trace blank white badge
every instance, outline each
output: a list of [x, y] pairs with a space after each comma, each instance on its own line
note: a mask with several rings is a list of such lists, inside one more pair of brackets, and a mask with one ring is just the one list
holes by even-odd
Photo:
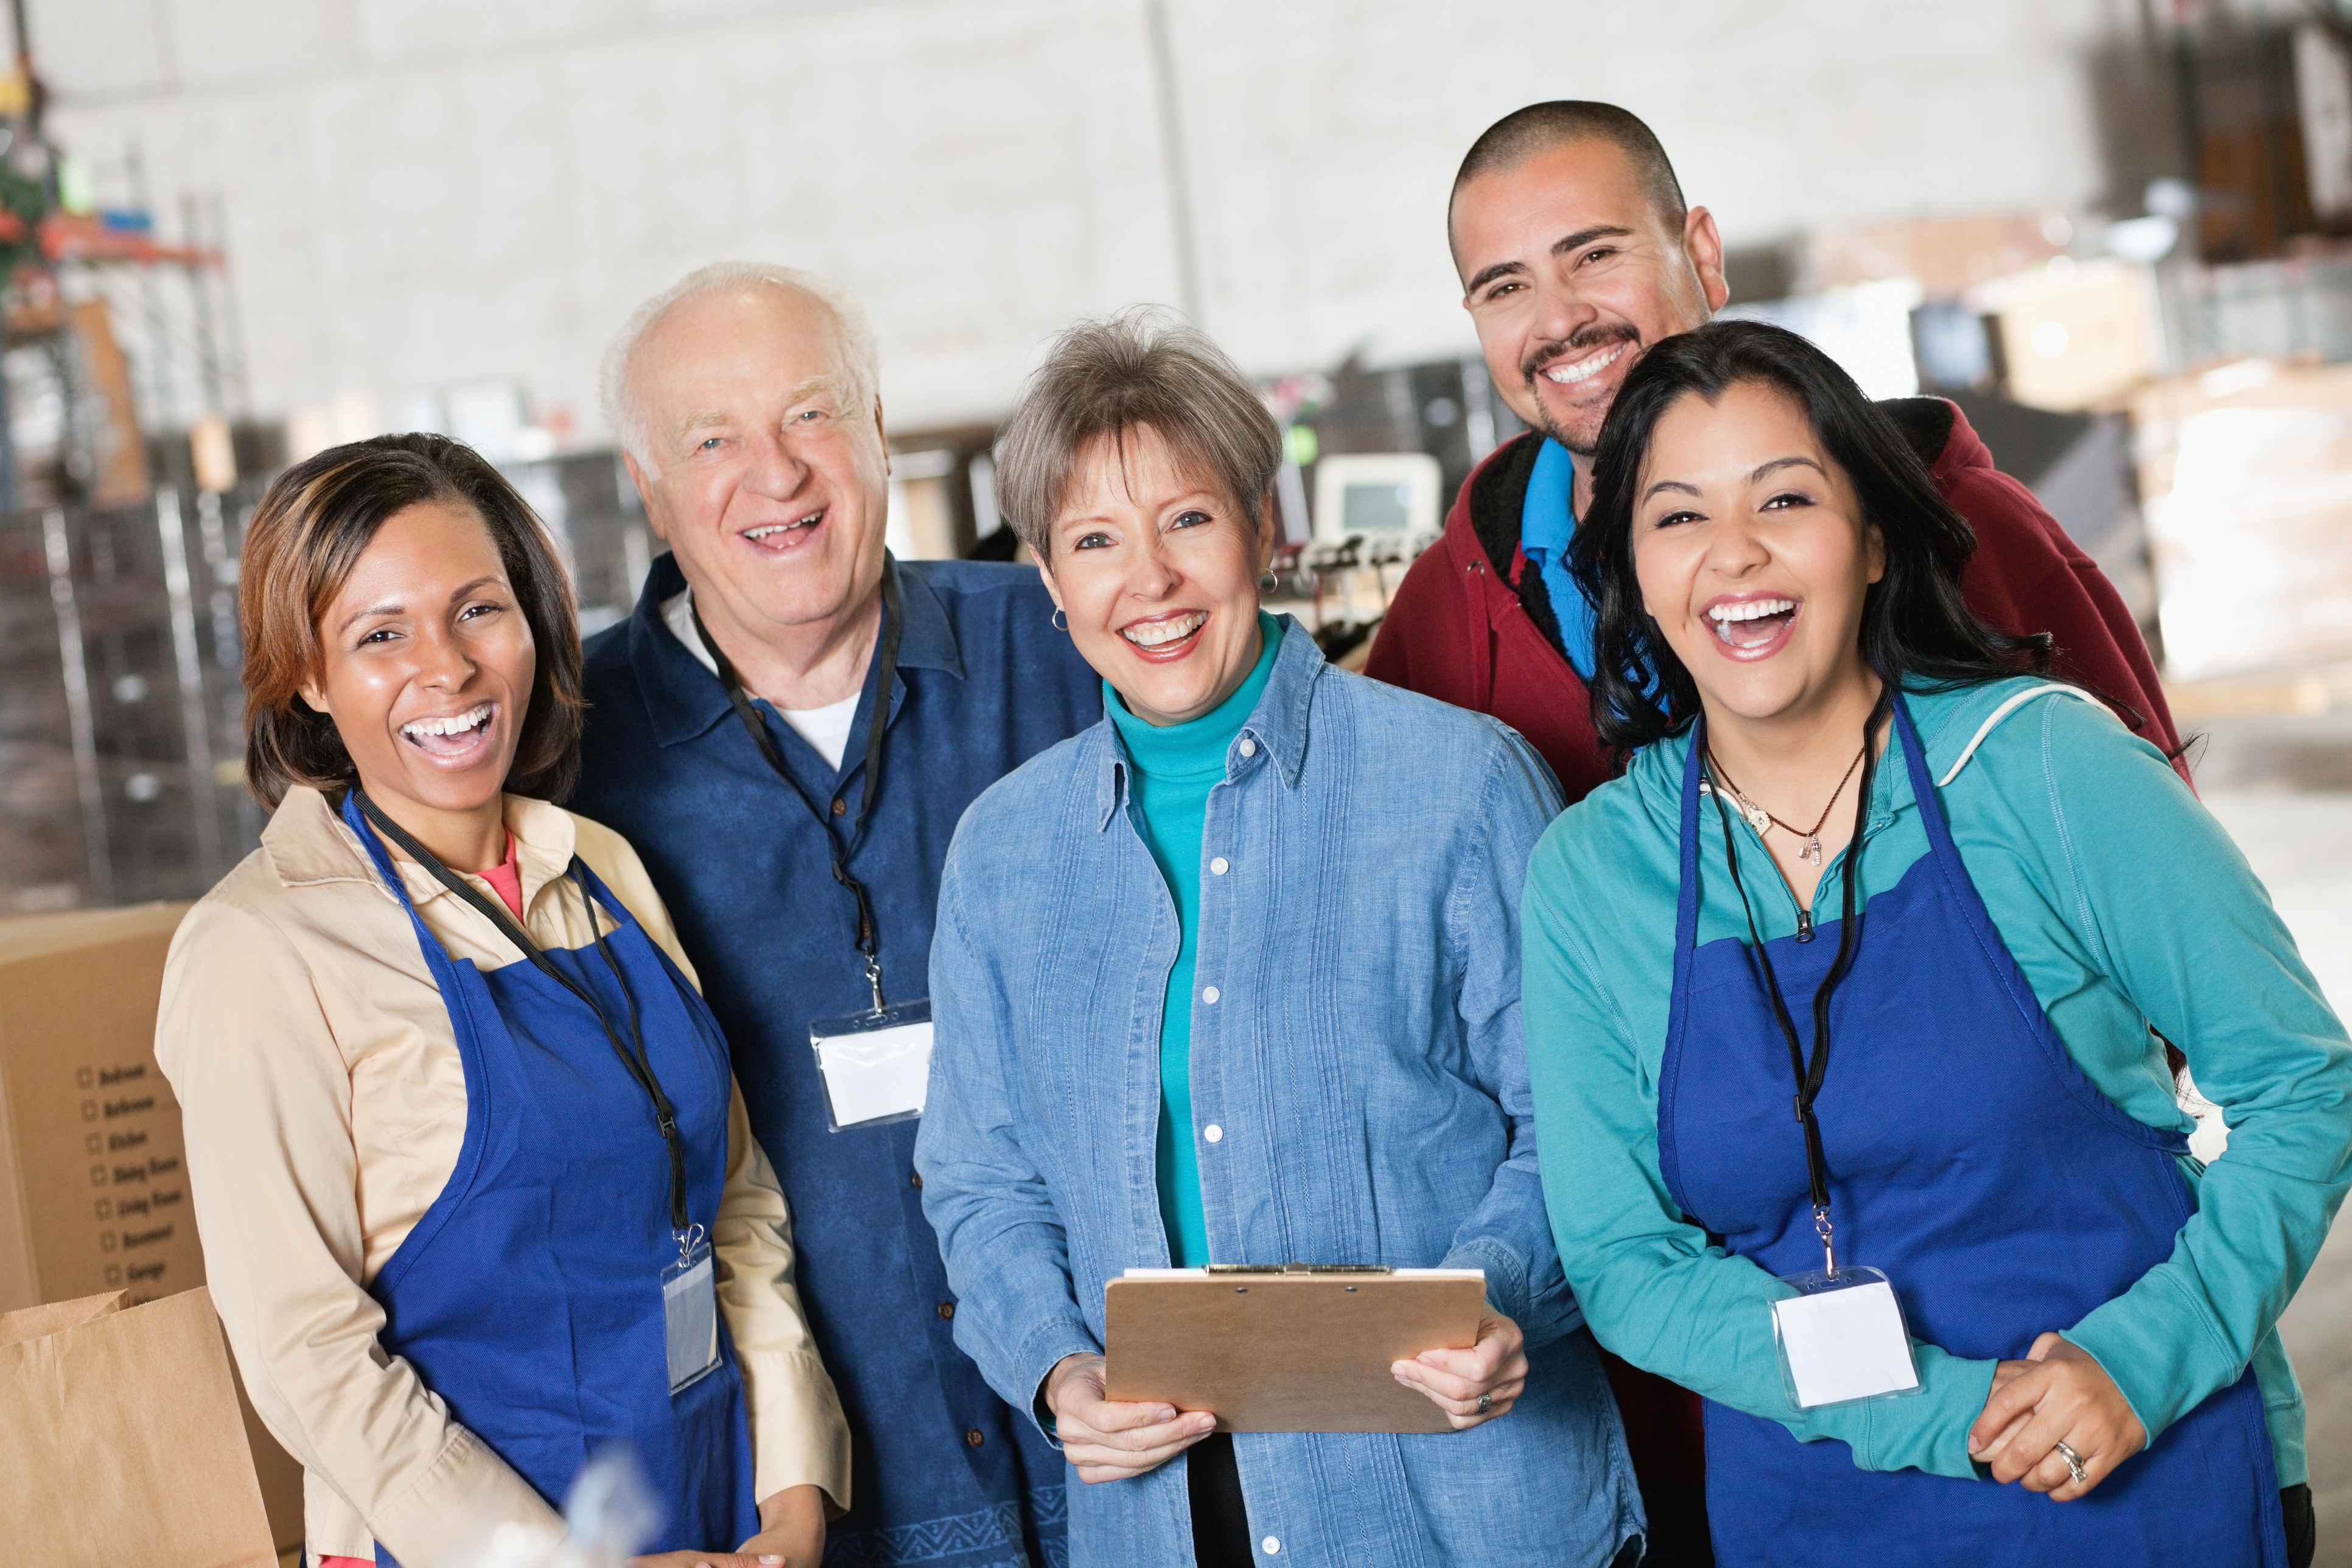
[[933, 1030], [927, 1000], [896, 1005], [884, 1013], [819, 1021], [812, 1026], [812, 1042], [825, 1087], [831, 1129], [840, 1131], [919, 1117], [925, 1106]]
[[1835, 1284], [1817, 1275], [1790, 1281], [1809, 1292], [1770, 1303], [1788, 1390], [1800, 1408], [1809, 1409], [1916, 1391], [1920, 1384], [1903, 1314], [1890, 1283], [1876, 1270], [1848, 1266]]

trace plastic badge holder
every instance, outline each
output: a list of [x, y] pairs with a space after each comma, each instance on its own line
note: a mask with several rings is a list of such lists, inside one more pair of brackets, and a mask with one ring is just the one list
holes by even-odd
[[1805, 1410], [1912, 1395], [1923, 1391], [1906, 1325], [1891, 1283], [1880, 1269], [1847, 1265], [1832, 1274], [1820, 1270], [1781, 1278], [1801, 1294], [1770, 1302], [1775, 1339], [1785, 1390], [1795, 1407]]
[[681, 1244], [678, 1258], [661, 1270], [666, 1350], [670, 1392], [675, 1394], [717, 1368], [719, 1362], [713, 1258], [709, 1244], [698, 1226]]
[[920, 1118], [924, 1107], [932, 1045], [931, 1008], [928, 998], [919, 998], [878, 1010], [812, 1022], [811, 1041], [825, 1091], [828, 1131], [838, 1132]]

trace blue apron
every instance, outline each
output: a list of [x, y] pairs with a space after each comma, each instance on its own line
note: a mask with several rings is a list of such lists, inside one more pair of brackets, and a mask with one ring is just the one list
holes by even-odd
[[[410, 918], [449, 1014], [464, 1069], [467, 1110], [461, 1152], [448, 1183], [370, 1287], [386, 1314], [380, 1342], [410, 1362], [453, 1415], [556, 1506], [593, 1452], [611, 1440], [628, 1443], [667, 1514], [651, 1550], [729, 1550], [758, 1531], [747, 1415], [740, 1377], [721, 1316], [719, 1366], [674, 1396], [669, 1390], [659, 1273], [678, 1253], [669, 1219], [670, 1160], [646, 1097], [582, 1002], [526, 961], [487, 973], [452, 958], [419, 917], [384, 846], [361, 816], [353, 791], [341, 811]], [[689, 1213], [715, 1218], [725, 1174], [731, 1084], [727, 1047], [708, 1008], [618, 900], [581, 864], [592, 893], [618, 924], [605, 940], [637, 1005], [645, 1047], [686, 1142]], [[616, 1018], [628, 1016], [629, 1001], [593, 947], [545, 955]], [[379, 1544], [378, 1563], [396, 1568]]]
[[[2068, 1328], [2168, 1258], [2195, 1202], [2178, 1164], [2186, 1138], [2141, 1125], [2104, 1097], [2068, 1053], [1990, 919], [1955, 847], [1906, 705], [1897, 698], [1894, 725], [1931, 847], [1893, 888], [1871, 898], [1853, 969], [1832, 997], [1831, 1062], [1816, 1107], [1826, 1148], [1841, 1258], [1888, 1274], [1913, 1336], [1966, 1359], [2023, 1358], [2040, 1332]], [[1979, 1568], [1990, 1563], [2284, 1568], [2279, 1489], [2261, 1396], [2252, 1373], [2208, 1398], [2082, 1499], [2060, 1504], [2014, 1485], [1858, 1468], [1843, 1441], [1801, 1442], [1781, 1423], [1706, 1402], [1707, 1506], [1718, 1563], [1730, 1565], [1852, 1562]], [[1794, 1084], [1758, 964], [1737, 937], [1696, 946], [1702, 721], [1684, 777], [1676, 967], [1657, 1110], [1662, 1173], [1677, 1205], [1727, 1248], [1777, 1276], [1820, 1268], [1801, 1133], [1790, 1110]], [[1835, 921], [1805, 944], [1785, 937], [1767, 944], [1785, 994], [1800, 1016], [1839, 946]]]

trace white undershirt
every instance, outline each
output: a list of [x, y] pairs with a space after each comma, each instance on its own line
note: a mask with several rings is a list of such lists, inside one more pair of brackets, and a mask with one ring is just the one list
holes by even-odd
[[[853, 692], [846, 700], [821, 707], [803, 710], [776, 708], [782, 719], [839, 773], [862, 693]], [[716, 675], [718, 666], [698, 634], [693, 621], [692, 592], [689, 588], [664, 601], [661, 607], [663, 622], [689, 654]]]

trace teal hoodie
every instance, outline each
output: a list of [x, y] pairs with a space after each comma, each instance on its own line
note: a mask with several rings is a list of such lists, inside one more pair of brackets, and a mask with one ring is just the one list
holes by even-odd
[[[2052, 694], [2022, 703], [1994, 728], [1940, 795], [1962, 859], [2010, 950], [2074, 1058], [2113, 1102], [2147, 1126], [2188, 1131], [2156, 1030], [2182, 1047], [2202, 1094], [2225, 1108], [2230, 1146], [2210, 1167], [2183, 1161], [2199, 1205], [2168, 1260], [2075, 1324], [2049, 1324], [2094, 1356], [2116, 1383], [2152, 1438], [2252, 1363], [2264, 1396], [2281, 1486], [2305, 1481], [2304, 1401], [2273, 1326], [2318, 1251], [2352, 1175], [2352, 1047], [2244, 858], [2158, 752], [2094, 704]], [[1548, 1208], [1566, 1272], [1594, 1332], [1614, 1352], [1723, 1404], [1786, 1423], [1800, 1438], [1843, 1438], [1864, 1468], [1974, 1477], [1966, 1435], [1987, 1399], [1995, 1365], [1918, 1346], [1925, 1396], [1795, 1414], [1785, 1398], [1763, 1303], [1790, 1290], [1683, 1221], [1662, 1179], [1657, 1154], [1657, 1090], [1671, 994], [1685, 732], [1638, 752], [1627, 772], [1559, 816], [1535, 850], [1524, 896], [1524, 1016]], [[1859, 867], [1862, 899], [1892, 888], [1928, 847], [1906, 768], [1879, 766]], [[2013, 680], [1907, 698], [1933, 776], [1941, 781], [2001, 702], [2042, 682]], [[1744, 912], [1723, 878], [1704, 886], [1697, 942], [1749, 935]], [[1769, 877], [1748, 887], [1765, 941], [1794, 932], [1798, 907], [1784, 884]], [[1722, 822], [1701, 813], [1701, 856], [1722, 860]], [[1732, 816], [1744, 853], [1762, 851], [1744, 820]], [[1843, 854], [1824, 868], [1821, 887], [1836, 889]], [[2064, 1194], [2025, 1194], [2020, 1203], [2063, 1202]]]

